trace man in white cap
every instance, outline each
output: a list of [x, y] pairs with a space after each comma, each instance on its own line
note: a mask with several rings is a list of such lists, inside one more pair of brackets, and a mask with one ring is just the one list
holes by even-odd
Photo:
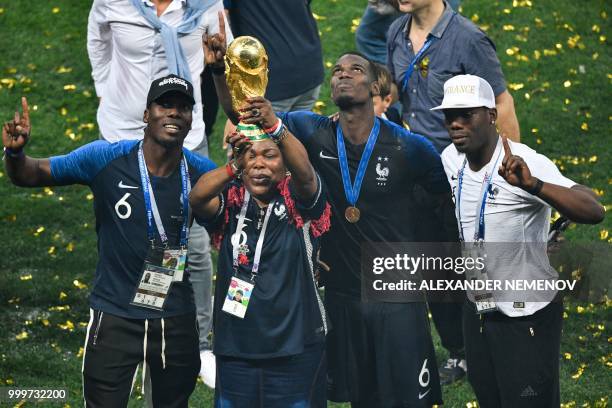
[[[552, 207], [574, 222], [594, 224], [603, 221], [605, 211], [589, 188], [579, 185], [563, 176], [552, 161], [523, 144], [510, 141], [498, 134], [495, 123], [497, 118], [494, 93], [488, 82], [477, 76], [459, 74], [444, 84], [444, 97], [441, 105], [433, 109], [442, 110], [452, 143], [442, 153], [443, 166], [454, 193], [460, 240], [466, 243], [504, 243], [503, 251], [523, 255], [519, 258], [486, 257], [486, 271], [490, 278], [513, 279], [518, 275], [525, 280], [543, 279], [554, 280], [558, 275], [550, 265], [546, 253], [546, 244]], [[548, 297], [530, 297], [525, 301], [496, 301], [498, 295], [487, 296], [484, 301], [473, 302], [471, 295], [464, 308], [464, 331], [469, 380], [482, 407], [559, 407], [559, 354], [563, 304], [555, 291]]]

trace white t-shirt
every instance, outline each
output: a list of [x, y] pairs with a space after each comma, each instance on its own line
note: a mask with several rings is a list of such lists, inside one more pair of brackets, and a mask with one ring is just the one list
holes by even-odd
[[[143, 114], [146, 107], [146, 98], [152, 81], [169, 74], [162, 38], [139, 13], [129, 0], [94, 0], [89, 16], [87, 46], [97, 95], [101, 98], [97, 116], [100, 132], [104, 139], [112, 142], [129, 139], [142, 139], [144, 132]], [[202, 38], [205, 33], [214, 34], [219, 30], [218, 11], [223, 11], [223, 4], [221, 0], [202, 14], [198, 28], [189, 34], [178, 38], [188, 63], [194, 90], [195, 103], [193, 112], [192, 127], [183, 145], [191, 150], [199, 146], [204, 137], [204, 125], [202, 111], [202, 100], [200, 86], [200, 75], [204, 68], [204, 56], [202, 44]], [[181, 25], [186, 0], [174, 0], [158, 18], [164, 23], [174, 27]], [[226, 21], [227, 43], [231, 42], [233, 37]], [[153, 5], [147, 0], [142, 0], [148, 4]]]
[[[465, 165], [461, 194], [460, 209], [461, 225], [466, 242], [474, 242], [474, 230], [477, 226], [477, 208], [482, 202], [481, 192], [485, 173], [493, 171], [491, 185], [488, 190], [484, 212], [485, 226], [484, 240], [497, 256], [489, 256], [486, 262], [489, 279], [546, 280], [558, 278], [558, 274], [550, 265], [546, 251], [551, 211], [551, 207], [542, 200], [517, 187], [510, 185], [497, 172], [504, 155], [501, 137], [490, 162], [477, 172], [470, 170], [469, 163]], [[549, 159], [523, 144], [509, 141], [512, 153], [521, 157], [529, 167], [531, 174], [544, 182], [570, 188], [576, 183], [562, 175], [554, 163]], [[496, 302], [501, 312], [509, 316], [521, 316], [530, 315], [546, 306], [555, 296], [556, 292], [538, 292], [538, 298], [543, 301], [509, 302], [504, 301]], [[443, 152], [441, 156], [446, 174], [456, 200], [458, 189], [458, 174], [465, 160], [465, 154], [459, 153], [452, 143]], [[497, 243], [515, 243], [502, 245]], [[492, 169], [497, 158], [497, 165]]]

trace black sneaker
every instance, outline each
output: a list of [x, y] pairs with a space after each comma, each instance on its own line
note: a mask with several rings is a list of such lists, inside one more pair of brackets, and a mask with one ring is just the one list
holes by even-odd
[[466, 375], [467, 367], [465, 359], [453, 358], [449, 358], [439, 369], [440, 383], [443, 385], [448, 385], [454, 383], [462, 378]]

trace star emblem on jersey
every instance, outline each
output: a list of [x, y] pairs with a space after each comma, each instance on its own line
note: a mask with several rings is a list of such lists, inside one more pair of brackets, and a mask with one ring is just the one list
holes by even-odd
[[389, 167], [384, 167], [388, 162], [388, 157], [384, 157], [378, 156], [377, 161], [376, 168], [377, 178], [376, 178], [378, 186], [386, 186], [387, 179], [389, 175]]
[[124, 184], [122, 180], [120, 180], [118, 184], [118, 187], [124, 189], [137, 189], [140, 187], [136, 186], [133, 186]]

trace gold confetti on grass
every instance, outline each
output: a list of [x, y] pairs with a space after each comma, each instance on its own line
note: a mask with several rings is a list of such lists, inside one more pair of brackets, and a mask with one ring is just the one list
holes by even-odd
[[73, 281], [73, 285], [79, 289], [86, 289], [87, 287], [87, 285], [81, 282], [77, 279], [76, 279], [74, 280]]
[[572, 379], [576, 380], [580, 378], [583, 374], [585, 370], [588, 366], [586, 363], [582, 363], [575, 373], [572, 375], [571, 376]]
[[0, 81], [0, 88], [6, 87], [6, 88], [10, 89], [14, 87], [16, 83], [16, 80], [12, 78], [1, 78]]
[[510, 83], [509, 85], [508, 83], [508, 88], [509, 88], [514, 91], [517, 91], [524, 88], [524, 84], [522, 83]]
[[67, 322], [58, 324], [58, 327], [62, 329], [63, 330], [73, 331], [74, 329], [74, 324], [70, 320], [66, 320], [66, 321]]
[[66, 67], [62, 65], [56, 69], [56, 73], [61, 74], [68, 73], [72, 72], [73, 69], [69, 67]]
[[72, 84], [67, 84], [63, 86], [63, 89], [66, 91], [72, 91], [76, 90], [76, 85]]
[[53, 7], [51, 11], [52, 11], [53, 14], [58, 14], [60, 12], [60, 8], [58, 7]]
[[27, 339], [29, 336], [27, 332], [26, 331], [22, 331], [22, 332], [16, 335], [15, 338], [15, 339], [20, 341], [23, 340]]
[[24, 274], [26, 275], [22, 275], [18, 278], [22, 281], [27, 281], [32, 280], [32, 275], [30, 274]]
[[70, 306], [68, 305], [63, 305], [59, 306], [53, 306], [48, 308], [49, 311], [66, 311], [70, 310]]

